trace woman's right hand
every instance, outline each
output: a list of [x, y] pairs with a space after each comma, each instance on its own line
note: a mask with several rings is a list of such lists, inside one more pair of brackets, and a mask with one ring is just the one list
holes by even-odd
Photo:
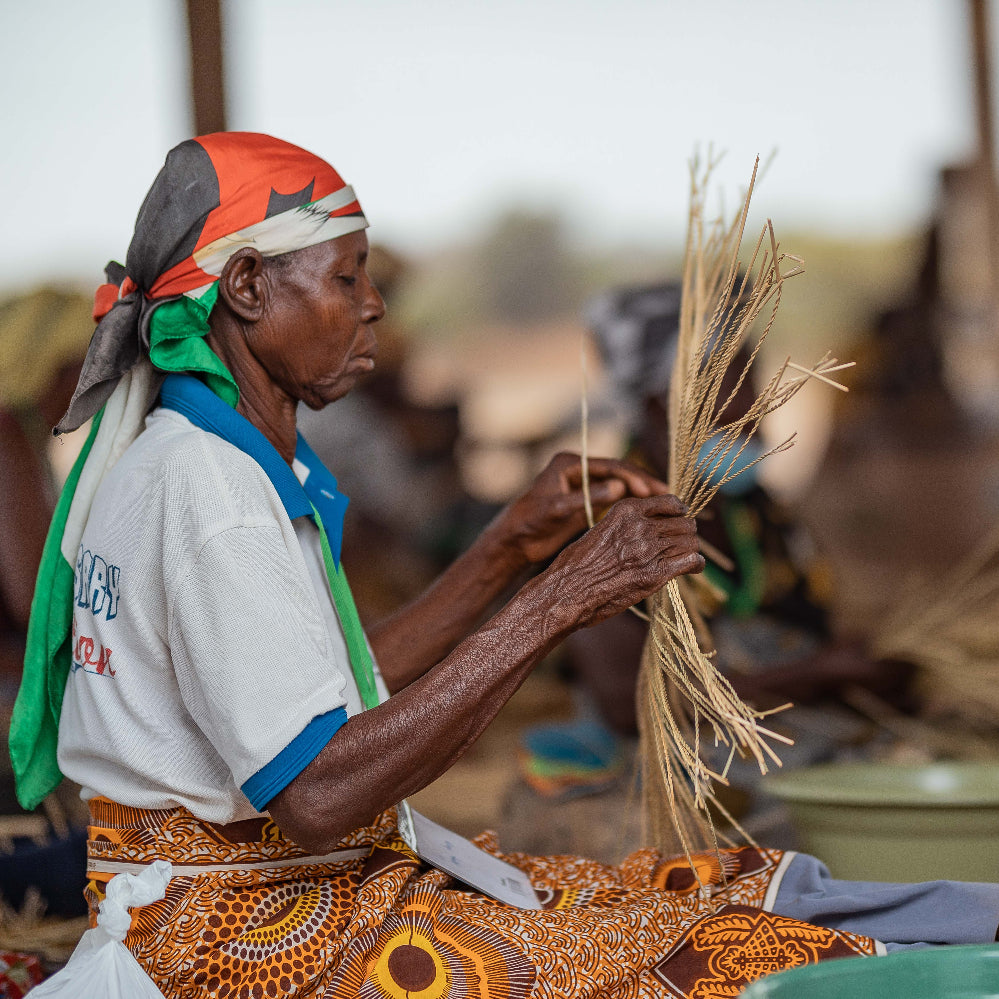
[[700, 572], [706, 563], [700, 553], [695, 520], [686, 516], [687, 509], [675, 495], [666, 494], [623, 499], [613, 505], [604, 518], [579, 539], [564, 549], [542, 576], [550, 576], [556, 585], [558, 610], [569, 616], [569, 630], [594, 624], [619, 613], [662, 588], [668, 581], [682, 574]]

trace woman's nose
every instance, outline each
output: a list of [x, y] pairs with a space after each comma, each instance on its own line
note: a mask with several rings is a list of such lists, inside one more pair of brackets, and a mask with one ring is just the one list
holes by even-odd
[[362, 313], [363, 321], [367, 323], [373, 323], [381, 320], [384, 316], [386, 310], [384, 300], [373, 283], [369, 282], [368, 289], [368, 294], [365, 301]]

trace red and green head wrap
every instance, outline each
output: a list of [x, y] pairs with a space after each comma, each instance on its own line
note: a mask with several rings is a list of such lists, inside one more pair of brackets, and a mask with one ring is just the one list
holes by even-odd
[[240, 248], [253, 245], [264, 256], [277, 256], [365, 228], [367, 223], [353, 190], [326, 161], [294, 145], [262, 134], [227, 131], [185, 141], [171, 151], [140, 208], [124, 268], [113, 262], [107, 268], [108, 283], [98, 288], [93, 315], [98, 322], [74, 398], [55, 432], [73, 431], [106, 403], [119, 379], [146, 355], [161, 371], [199, 371], [214, 390], [233, 405], [239, 395], [229, 373], [202, 340], [217, 292], [217, 282], [229, 257]]

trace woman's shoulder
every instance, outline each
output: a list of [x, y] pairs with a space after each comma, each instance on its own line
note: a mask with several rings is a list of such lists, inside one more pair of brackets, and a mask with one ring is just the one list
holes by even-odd
[[180, 516], [189, 521], [192, 516], [214, 522], [220, 530], [230, 526], [258, 526], [260, 522], [272, 523], [283, 511], [275, 490], [257, 462], [231, 443], [194, 425], [179, 413], [158, 408], [149, 415], [144, 430], [128, 450], [115, 470], [120, 484], [129, 490], [150, 491], [159, 497], [166, 517]]
[[165, 471], [169, 469], [179, 475], [194, 474], [213, 466], [227, 470], [248, 471], [253, 467], [259, 468], [250, 456], [219, 436], [194, 424], [179, 412], [159, 407], [149, 414], [143, 431], [131, 447], [142, 460], [156, 462]]

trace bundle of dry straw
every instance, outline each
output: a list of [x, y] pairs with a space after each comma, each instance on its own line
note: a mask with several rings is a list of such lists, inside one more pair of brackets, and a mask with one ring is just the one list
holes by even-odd
[[[786, 360], [765, 384], [744, 416], [725, 412], [741, 387], [751, 382], [751, 369], [774, 322], [784, 281], [804, 272], [801, 259], [781, 252], [768, 219], [746, 264], [740, 267], [740, 251], [759, 164], [757, 159], [747, 191], [732, 221], [706, 221], [705, 204], [709, 178], [718, 160], [692, 160], [688, 231], [683, 274], [678, 349], [669, 389], [671, 487], [697, 517], [722, 485], [748, 466], [741, 459], [747, 441], [756, 434], [764, 417], [790, 400], [811, 378], [846, 390], [829, 376], [848, 366], [826, 356], [810, 368]], [[640, 759], [647, 837], [663, 850], [679, 846], [686, 852], [718, 845], [710, 810], [725, 817], [743, 838], [749, 839], [717, 800], [714, 787], [723, 783], [735, 754], [754, 757], [762, 772], [781, 761], [770, 743], [790, 741], [761, 724], [767, 714], [745, 704], [714, 666], [710, 634], [697, 608], [697, 590], [707, 585], [699, 576], [675, 579], [649, 600], [650, 628], [644, 651], [639, 690]], [[704, 736], [729, 749], [726, 764], [714, 770], [703, 761], [699, 747]], [[740, 347], [750, 345], [749, 358], [728, 395], [721, 394]], [[788, 449], [794, 442], [793, 434], [757, 459]]]
[[0, 898], [0, 950], [38, 955], [47, 964], [60, 966], [66, 963], [89, 924], [88, 917], [63, 918], [45, 915], [45, 905], [34, 888], [29, 888], [19, 911]]
[[999, 525], [945, 576], [911, 581], [872, 637], [871, 652], [875, 658], [905, 661], [917, 666], [917, 688], [925, 716], [942, 722], [953, 721], [963, 730], [976, 730], [994, 737], [999, 720]]

